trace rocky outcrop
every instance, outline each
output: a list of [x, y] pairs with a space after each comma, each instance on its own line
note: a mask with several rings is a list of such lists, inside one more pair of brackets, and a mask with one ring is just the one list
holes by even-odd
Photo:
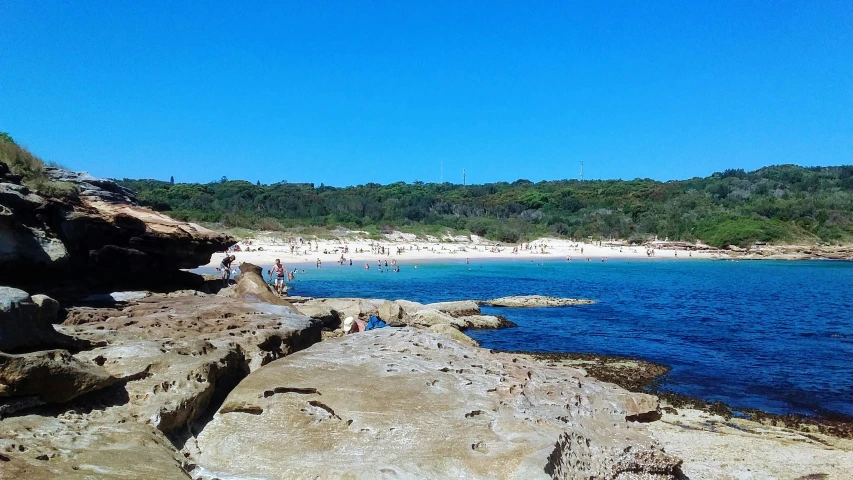
[[234, 292], [234, 297], [245, 299], [252, 301], [259, 301], [279, 305], [289, 305], [291, 304], [278, 295], [263, 278], [262, 269], [254, 264], [248, 263], [243, 263], [239, 266], [241, 272], [237, 280]]
[[57, 332], [52, 324], [56, 319], [59, 308], [59, 304], [51, 298], [41, 295], [31, 297], [28, 293], [21, 290], [9, 287], [0, 287], [0, 352], [29, 352], [37, 350], [58, 348], [69, 349], [77, 349], [89, 347], [90, 343], [75, 339]]
[[101, 416], [89, 414], [64, 413], [56, 416], [26, 415], [4, 419], [0, 425], [0, 480], [43, 480], [66, 479], [78, 480], [99, 479], [144, 479], [189, 480], [187, 461], [163, 433], [149, 425], [107, 413]]
[[[22, 405], [27, 406], [48, 403], [63, 403], [84, 394], [110, 386], [117, 381], [106, 370], [94, 363], [82, 361], [72, 356], [69, 352], [62, 350], [51, 350], [26, 354], [12, 355], [0, 353], [0, 417], [12, 412]], [[8, 400], [14, 397], [28, 397], [23, 399]]]
[[[57, 327], [62, 333], [100, 346], [72, 355], [56, 351], [19, 355], [0, 356], [0, 403], [14, 407], [15, 416], [0, 420], [0, 478], [188, 478], [189, 464], [176, 446], [192, 440], [191, 426], [205, 416], [245, 375], [276, 359], [305, 348], [320, 340], [321, 323], [296, 313], [284, 306], [204, 294], [179, 296], [153, 295], [105, 309], [70, 309], [66, 325]], [[89, 395], [73, 396], [68, 392], [82, 393], [88, 391]], [[39, 406], [47, 400], [61, 403]], [[71, 317], [80, 310], [87, 314]]]
[[15, 176], [9, 173], [0, 174], [0, 271], [16, 273], [3, 277], [4, 284], [23, 287], [38, 286], [40, 290], [65, 285], [94, 288], [101, 286], [150, 286], [155, 276], [161, 286], [173, 278], [175, 282], [188, 280], [187, 274], [178, 274], [179, 269], [194, 268], [209, 262], [212, 254], [226, 249], [235, 240], [195, 224], [179, 221], [136, 204], [133, 193], [113, 182], [48, 166], [45, 171], [51, 180], [72, 186], [77, 192], [61, 198], [41, 196], [31, 191]]
[[473, 315], [469, 316], [456, 317], [456, 321], [460, 323], [464, 328], [479, 329], [496, 329], [507, 328], [516, 326], [516, 324], [502, 316], [488, 315]]
[[620, 478], [676, 478], [680, 460], [665, 453], [641, 426], [625, 421], [628, 408], [624, 400], [632, 395], [619, 388], [587, 377], [581, 371], [565, 367], [550, 367], [508, 354], [492, 353], [431, 333], [410, 329], [385, 329], [333, 339], [268, 365], [247, 376], [228, 396], [219, 411], [199, 435], [195, 460], [204, 478], [516, 478]]
[[338, 298], [340, 299], [308, 299], [293, 306], [296, 310], [313, 318], [322, 320], [327, 328], [337, 328], [343, 319], [349, 316], [366, 320], [371, 316], [376, 316], [388, 323], [396, 323], [425, 328], [435, 325], [446, 324], [462, 330], [470, 328], [504, 328], [516, 325], [502, 316], [481, 315], [479, 307], [472, 301], [447, 302], [426, 304], [404, 300], [391, 301], [376, 299]]
[[476, 347], [480, 344], [475, 340], [461, 332], [457, 327], [447, 324], [438, 324], [432, 326], [427, 329], [430, 333], [434, 333], [446, 336], [460, 343]]
[[433, 303], [425, 305], [426, 308], [431, 308], [455, 317], [471, 316], [480, 315], [481, 311], [477, 303], [470, 300], [463, 301], [457, 301]]
[[496, 307], [556, 307], [580, 305], [586, 305], [596, 303], [592, 300], [584, 299], [560, 298], [537, 295], [528, 295], [524, 296], [510, 296], [489, 300], [479, 301], [480, 305]]

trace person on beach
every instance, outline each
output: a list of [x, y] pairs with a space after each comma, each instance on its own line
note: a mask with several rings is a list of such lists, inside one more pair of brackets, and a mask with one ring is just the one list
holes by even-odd
[[366, 330], [366, 324], [360, 320], [357, 320], [350, 316], [344, 320], [342, 328], [345, 335], [354, 333], [363, 332]]
[[285, 269], [283, 265], [281, 264], [280, 259], [276, 259], [275, 264], [269, 271], [271, 282], [274, 278], [274, 285], [277, 292], [280, 296], [284, 293]]
[[223, 283], [226, 288], [228, 286], [231, 273], [231, 263], [237, 258], [233, 255], [227, 256], [221, 261], [219, 269], [221, 271]]
[[321, 266], [321, 260], [322, 259], [318, 258], [316, 263], [316, 267], [318, 270]]

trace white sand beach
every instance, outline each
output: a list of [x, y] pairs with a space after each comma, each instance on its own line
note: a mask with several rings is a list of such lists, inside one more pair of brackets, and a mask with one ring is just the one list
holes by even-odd
[[[251, 239], [242, 240], [237, 244], [241, 250], [234, 252], [237, 264], [248, 262], [260, 265], [272, 264], [278, 258], [286, 265], [312, 263], [333, 264], [343, 259], [348, 264], [352, 259], [353, 265], [375, 264], [378, 260], [409, 264], [421, 262], [447, 261], [510, 260], [530, 261], [559, 259], [567, 261], [593, 261], [598, 262], [616, 259], [664, 259], [677, 260], [721, 258], [729, 258], [728, 252], [712, 249], [704, 245], [690, 246], [661, 241], [645, 245], [633, 245], [626, 242], [576, 242], [563, 239], [543, 238], [527, 243], [503, 244], [475, 236], [433, 237], [424, 238], [400, 232], [384, 235], [382, 240], [371, 239], [356, 232], [348, 232], [334, 239], [290, 237], [286, 238], [267, 233], [259, 233]], [[213, 255], [208, 267], [217, 267], [225, 253], [218, 253]]]

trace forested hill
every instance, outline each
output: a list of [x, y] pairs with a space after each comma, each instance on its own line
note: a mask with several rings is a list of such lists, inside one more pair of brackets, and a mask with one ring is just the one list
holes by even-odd
[[273, 230], [302, 225], [343, 226], [376, 232], [392, 228], [407, 231], [434, 233], [449, 229], [477, 234], [507, 243], [547, 235], [577, 238], [597, 237], [644, 240], [653, 235], [684, 240], [701, 240], [715, 246], [744, 245], [757, 241], [785, 243], [847, 242], [853, 239], [853, 166], [805, 168], [791, 165], [766, 167], [752, 172], [729, 170], [703, 178], [665, 182], [647, 179], [594, 181], [561, 180], [535, 183], [525, 180], [478, 185], [406, 183], [401, 182], [388, 185], [370, 184], [342, 188], [284, 183], [265, 185], [229, 180], [205, 184], [186, 184], [152, 180], [121, 180], [122, 184], [138, 192], [141, 203], [182, 219], [221, 223], [226, 226]]

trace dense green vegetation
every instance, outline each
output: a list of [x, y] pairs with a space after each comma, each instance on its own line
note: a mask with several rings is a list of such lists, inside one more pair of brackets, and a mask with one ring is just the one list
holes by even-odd
[[72, 184], [65, 182], [55, 182], [50, 180], [44, 172], [45, 163], [26, 149], [18, 145], [8, 133], [0, 131], [0, 162], [5, 163], [13, 174], [20, 176], [24, 184], [38, 193], [46, 196], [61, 197], [70, 197], [77, 193], [75, 188]]
[[509, 243], [544, 235], [578, 238], [617, 238], [641, 241], [653, 236], [675, 240], [701, 240], [715, 246], [746, 245], [756, 241], [779, 242], [824, 242], [849, 241], [853, 236], [853, 166], [806, 168], [784, 164], [753, 171], [727, 170], [709, 177], [661, 183], [650, 179], [594, 181], [563, 180], [533, 183], [526, 180], [467, 186], [450, 184], [398, 183], [387, 185], [371, 184], [342, 188], [296, 184], [261, 185], [248, 182], [223, 180], [207, 184], [174, 184], [169, 181], [123, 179], [120, 183], [138, 192], [141, 203], [183, 219], [218, 223], [231, 227], [277, 230], [302, 225], [357, 228], [372, 231], [404, 230], [420, 233], [469, 232]]

